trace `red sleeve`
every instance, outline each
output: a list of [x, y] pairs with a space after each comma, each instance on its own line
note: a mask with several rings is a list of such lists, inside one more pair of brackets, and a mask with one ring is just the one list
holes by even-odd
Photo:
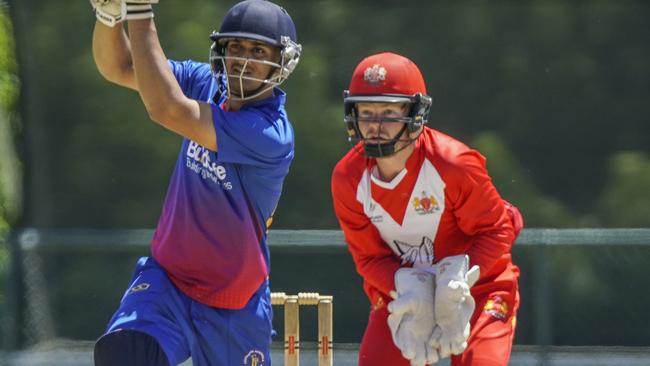
[[469, 150], [458, 156], [458, 167], [456, 179], [455, 190], [451, 195], [454, 215], [461, 230], [473, 239], [468, 253], [471, 265], [476, 264], [481, 267], [481, 273], [486, 273], [502, 255], [510, 252], [515, 236], [513, 225], [505, 204], [492, 183], [485, 166], [485, 158], [475, 151]]
[[[385, 295], [394, 289], [394, 274], [400, 266], [399, 261], [391, 250], [383, 241], [378, 231], [365, 214], [362, 205], [356, 198], [356, 186], [349, 175], [339, 169], [338, 165], [334, 171], [331, 183], [334, 209], [347, 243], [358, 273], [362, 276], [367, 285], [374, 287]], [[376, 300], [373, 295], [369, 293], [372, 302]]]

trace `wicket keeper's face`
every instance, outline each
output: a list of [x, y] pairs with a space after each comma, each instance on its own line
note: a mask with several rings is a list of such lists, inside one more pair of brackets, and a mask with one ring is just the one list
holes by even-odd
[[[358, 103], [357, 108], [359, 129], [365, 142], [373, 144], [378, 144], [385, 143], [395, 138], [404, 127], [404, 123], [393, 120], [405, 117], [409, 106], [405, 103]], [[400, 137], [405, 140], [409, 137], [407, 132]], [[395, 147], [401, 147], [405, 142], [399, 141]]]
[[277, 65], [280, 55], [280, 51], [278, 48], [268, 44], [253, 40], [243, 39], [232, 39], [227, 41], [225, 52], [225, 61], [228, 74], [228, 83], [232, 93], [236, 95], [241, 96], [254, 92], [264, 84], [263, 80], [270, 79], [273, 74], [279, 71]]

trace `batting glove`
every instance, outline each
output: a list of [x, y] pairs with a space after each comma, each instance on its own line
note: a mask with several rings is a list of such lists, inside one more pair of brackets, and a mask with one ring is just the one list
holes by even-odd
[[125, 20], [136, 19], [145, 19], [153, 17], [153, 10], [151, 4], [158, 3], [158, 0], [89, 0], [97, 19], [102, 23], [110, 27], [113, 27], [117, 24]]
[[468, 255], [458, 255], [445, 258], [437, 265], [435, 302], [435, 314], [437, 326], [429, 342], [429, 347], [438, 347], [440, 358], [461, 354], [467, 347], [467, 342], [470, 332], [470, 320], [475, 308], [475, 302], [469, 290], [480, 277], [480, 267], [474, 266], [468, 270], [469, 260]]
[[387, 305], [389, 313], [388, 323], [394, 343], [400, 350], [404, 358], [410, 361], [411, 366], [423, 366], [429, 363], [435, 363], [439, 359], [437, 350], [427, 346], [435, 326], [434, 303], [434, 294], [435, 276], [432, 270], [409, 268], [400, 268], [395, 274], [395, 284], [396, 290], [390, 294], [395, 299]]

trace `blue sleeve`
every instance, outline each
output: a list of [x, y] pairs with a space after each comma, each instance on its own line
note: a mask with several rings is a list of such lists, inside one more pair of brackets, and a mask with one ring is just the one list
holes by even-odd
[[203, 63], [190, 60], [184, 61], [178, 61], [168, 60], [168, 63], [184, 94], [189, 98], [196, 100], [206, 101], [211, 97], [210, 89], [212, 82], [212, 75], [210, 67], [207, 63]]
[[216, 105], [212, 105], [213, 117], [213, 122], [216, 130], [218, 150], [217, 159], [223, 162], [251, 165], [270, 168], [291, 161], [293, 157], [294, 143], [293, 130], [285, 115], [279, 111], [273, 111], [269, 113], [254, 108], [232, 112], [224, 111]]

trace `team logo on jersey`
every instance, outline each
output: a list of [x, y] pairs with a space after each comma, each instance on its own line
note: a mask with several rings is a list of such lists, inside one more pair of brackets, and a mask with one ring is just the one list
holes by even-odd
[[367, 68], [364, 72], [364, 80], [371, 84], [378, 84], [385, 80], [387, 72], [385, 68], [376, 64], [371, 67]]
[[419, 264], [432, 265], [434, 261], [434, 248], [432, 240], [425, 236], [419, 245], [414, 245], [397, 240], [393, 240], [395, 245], [400, 254], [402, 265], [407, 264]]
[[484, 312], [497, 319], [501, 320], [505, 320], [507, 316], [508, 312], [508, 306], [506, 302], [500, 296], [496, 295], [489, 299], [488, 299], [484, 307]]
[[226, 169], [223, 165], [218, 164], [212, 160], [209, 150], [193, 141], [189, 141], [186, 153], [186, 167], [202, 177], [202, 179], [211, 181], [219, 185], [226, 190], [231, 190], [233, 187], [232, 182], [228, 180], [228, 175]]
[[427, 195], [426, 191], [423, 191], [421, 197], [416, 196], [413, 200], [413, 206], [415, 210], [418, 214], [423, 215], [430, 214], [436, 211], [440, 210], [439, 204], [433, 195]]
[[264, 360], [265, 362], [264, 355], [261, 351], [256, 350], [252, 350], [248, 352], [248, 353], [244, 358], [243, 365], [248, 366], [263, 366]]
[[128, 294], [144, 291], [150, 288], [150, 284], [148, 283], [141, 283], [131, 287], [128, 292]]

